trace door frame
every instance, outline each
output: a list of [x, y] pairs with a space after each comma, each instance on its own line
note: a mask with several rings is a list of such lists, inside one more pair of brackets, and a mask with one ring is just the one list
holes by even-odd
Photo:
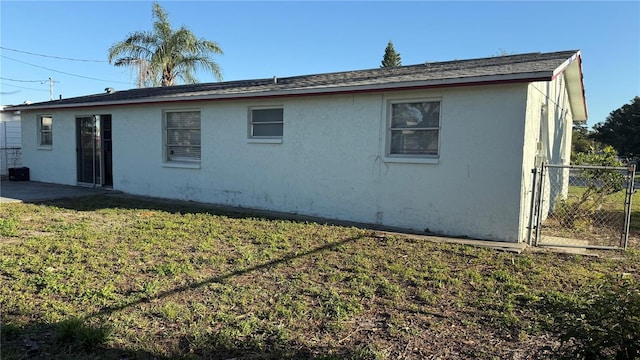
[[[112, 149], [111, 145], [112, 141], [111, 121], [112, 117], [110, 114], [96, 114], [94, 115], [79, 115], [75, 116], [76, 137], [76, 176], [77, 184], [81, 186], [94, 187], [111, 187], [113, 183], [112, 170]], [[86, 181], [82, 173], [83, 159], [82, 124], [83, 119], [92, 119], [93, 121], [91, 138], [95, 139], [92, 142], [92, 163], [91, 161], [93, 175], [91, 181]], [[98, 153], [99, 148], [99, 159], [98, 163], [99, 169], [96, 169], [96, 156]], [[95, 141], [97, 137], [99, 144]], [[96, 131], [100, 133], [96, 135]]]

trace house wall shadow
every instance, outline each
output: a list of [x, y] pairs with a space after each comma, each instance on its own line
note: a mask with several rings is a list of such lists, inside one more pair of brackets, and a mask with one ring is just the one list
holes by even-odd
[[[112, 194], [100, 194], [80, 197], [31, 202], [38, 205], [53, 206], [78, 211], [93, 211], [107, 209], [162, 211], [173, 214], [209, 214], [238, 219], [258, 218], [270, 220], [287, 220], [297, 222], [304, 222], [349, 227], [356, 227], [369, 230], [395, 232], [418, 235], [428, 235], [422, 231], [377, 224], [340, 220], [302, 214], [273, 211], [197, 202], [171, 199], [149, 197], [117, 193]], [[430, 235], [444, 237], [455, 237], [455, 236], [433, 233], [427, 233]]]
[[278, 339], [276, 335], [266, 337], [262, 343], [238, 338], [230, 339], [215, 333], [194, 340], [195, 336], [183, 336], [178, 341], [178, 346], [166, 354], [151, 351], [130, 349], [123, 347], [108, 337], [99, 342], [87, 344], [81, 333], [90, 328], [109, 328], [109, 323], [94, 325], [80, 325], [78, 336], [60, 338], [61, 322], [50, 324], [39, 322], [34, 322], [20, 327], [3, 324], [0, 342], [0, 358], [4, 360], [43, 359], [80, 359], [131, 360], [207, 359], [215, 360], [230, 359], [326, 359], [371, 359], [376, 358], [366, 345], [328, 347], [320, 345], [308, 347], [295, 342]]

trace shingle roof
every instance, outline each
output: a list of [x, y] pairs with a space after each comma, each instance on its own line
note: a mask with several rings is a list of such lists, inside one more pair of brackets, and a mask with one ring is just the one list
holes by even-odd
[[279, 78], [236, 81], [135, 89], [96, 94], [65, 99], [16, 106], [17, 110], [67, 108], [94, 106], [142, 103], [252, 97], [283, 96], [354, 91], [369, 91], [379, 89], [397, 89], [436, 86], [454, 86], [458, 84], [517, 81], [525, 82], [551, 79], [559, 68], [579, 52], [576, 50], [549, 53], [533, 53], [466, 60], [460, 60], [387, 68], [382, 68]]

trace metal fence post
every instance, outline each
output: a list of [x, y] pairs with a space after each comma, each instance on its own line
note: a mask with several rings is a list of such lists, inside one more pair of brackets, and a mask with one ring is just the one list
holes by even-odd
[[540, 229], [541, 215], [543, 199], [543, 193], [544, 185], [543, 187], [546, 164], [542, 162], [539, 173], [540, 173], [540, 177], [538, 182], [537, 193], [536, 209], [535, 210], [536, 214], [535, 235], [535, 246], [538, 246], [540, 238]]
[[627, 189], [625, 199], [625, 213], [623, 233], [623, 242], [622, 247], [625, 251], [627, 250], [630, 224], [631, 209], [632, 203], [632, 198], [635, 191], [634, 187], [635, 173], [636, 165], [631, 165], [628, 169], [628, 174]]
[[532, 244], [532, 236], [535, 218], [536, 218], [536, 214], [535, 210], [536, 208], [537, 186], [538, 168], [534, 168], [532, 171], [533, 177], [532, 181], [530, 206], [529, 217], [528, 229], [527, 238], [527, 243], [530, 247]]

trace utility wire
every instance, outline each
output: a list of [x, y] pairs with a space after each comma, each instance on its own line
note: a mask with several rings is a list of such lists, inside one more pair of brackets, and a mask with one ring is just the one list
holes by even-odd
[[21, 63], [43, 69], [71, 76], [87, 79], [104, 82], [113, 83], [118, 83], [130, 85], [132, 84], [128, 82], [117, 81], [113, 80], [108, 80], [90, 77], [74, 74], [56, 70], [49, 68], [33, 64], [15, 59], [12, 58], [4, 55], [0, 55], [3, 59], [4, 58]]
[[0, 46], [0, 49], [16, 52], [21, 53], [38, 56], [57, 59], [73, 61], [84, 62], [91, 62], [106, 63], [109, 61], [99, 60], [75, 59], [75, 58], [60, 57], [56, 56], [41, 54], [18, 50], [4, 47]]
[[2, 83], [0, 83], [1, 86], [7, 86], [12, 87], [29, 90], [38, 91], [49, 92], [49, 90], [39, 89], [25, 87], [8, 84]]
[[[49, 79], [43, 80], [24, 80], [12, 79], [8, 78], [0, 77], [0, 80], [4, 80], [18, 82], [35, 82], [42, 83], [50, 81]], [[53, 81], [56, 82], [58, 81]]]

